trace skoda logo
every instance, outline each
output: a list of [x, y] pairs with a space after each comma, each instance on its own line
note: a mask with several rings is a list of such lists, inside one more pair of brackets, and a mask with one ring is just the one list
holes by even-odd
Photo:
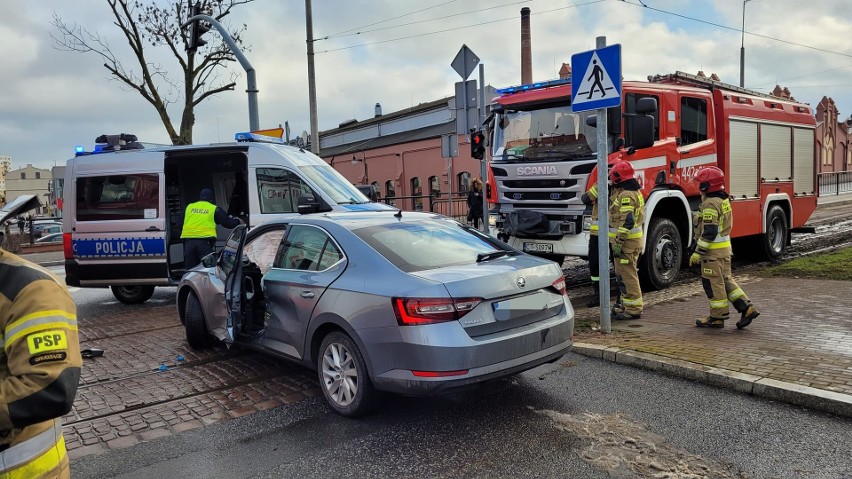
[[517, 286], [518, 284], [519, 288], [524, 288], [526, 284], [526, 282], [524, 278], [522, 277], [518, 277], [517, 282]]
[[521, 193], [514, 193], [513, 195], [513, 199], [518, 200], [522, 199], [523, 198], [523, 194]]

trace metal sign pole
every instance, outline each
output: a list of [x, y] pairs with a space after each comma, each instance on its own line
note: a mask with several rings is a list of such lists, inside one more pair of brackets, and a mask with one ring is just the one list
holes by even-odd
[[[598, 108], [596, 112], [597, 166], [598, 172], [597, 184], [598, 194], [597, 200], [599, 229], [598, 233], [598, 248], [600, 276], [599, 286], [600, 298], [600, 318], [601, 330], [605, 333], [611, 333], [609, 251], [609, 220], [608, 216], [609, 200], [607, 158], [608, 154], [607, 143], [607, 108]], [[606, 36], [601, 36], [596, 39], [598, 49], [606, 47]]]
[[[486, 148], [483, 157], [480, 162], [480, 178], [483, 188], [481, 192], [482, 200], [482, 232], [489, 233], [489, 216], [488, 204], [486, 194], [487, 170], [488, 152], [489, 148]], [[478, 104], [479, 118], [479, 130], [483, 127], [485, 116], [485, 94], [484, 71], [484, 65], [479, 63], [479, 100]]]

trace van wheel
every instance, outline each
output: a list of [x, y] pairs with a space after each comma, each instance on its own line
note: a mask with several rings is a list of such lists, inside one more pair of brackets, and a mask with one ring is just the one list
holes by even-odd
[[193, 349], [200, 350], [208, 348], [212, 345], [212, 337], [208, 331], [206, 321], [199, 300], [194, 292], [190, 292], [187, 297], [184, 311], [186, 339], [189, 344]]
[[325, 336], [320, 346], [317, 361], [317, 368], [320, 386], [327, 403], [338, 413], [344, 416], [352, 417], [362, 415], [371, 409], [375, 400], [376, 392], [369, 377], [365, 363], [355, 343], [345, 334], [339, 331], [334, 331]]
[[125, 304], [139, 304], [143, 303], [152, 297], [155, 289], [155, 287], [146, 285], [139, 286], [133, 285], [123, 285], [121, 286], [112, 286], [111, 289], [116, 299]]
[[683, 249], [681, 237], [675, 224], [669, 218], [653, 218], [650, 222], [646, 237], [645, 251], [639, 261], [639, 272], [644, 285], [650, 289], [655, 290], [665, 289], [674, 283], [680, 271], [683, 255]]

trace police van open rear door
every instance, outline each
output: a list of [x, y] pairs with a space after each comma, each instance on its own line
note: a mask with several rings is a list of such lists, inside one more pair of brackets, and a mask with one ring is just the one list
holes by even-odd
[[131, 304], [145, 302], [153, 293], [154, 285], [170, 285], [166, 253], [165, 215], [163, 209], [163, 174], [159, 160], [159, 171], [142, 170], [130, 164], [119, 172], [107, 172], [103, 164], [78, 164], [73, 175], [74, 203], [65, 207], [70, 217], [65, 219], [65, 232], [70, 233], [73, 257], [66, 261], [66, 282], [73, 286], [111, 286], [115, 295], [120, 301]]

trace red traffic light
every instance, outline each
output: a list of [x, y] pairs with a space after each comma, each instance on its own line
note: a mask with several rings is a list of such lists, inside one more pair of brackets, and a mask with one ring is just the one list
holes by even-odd
[[485, 155], [485, 136], [482, 132], [478, 132], [471, 135], [471, 156], [475, 159], [483, 159]]

